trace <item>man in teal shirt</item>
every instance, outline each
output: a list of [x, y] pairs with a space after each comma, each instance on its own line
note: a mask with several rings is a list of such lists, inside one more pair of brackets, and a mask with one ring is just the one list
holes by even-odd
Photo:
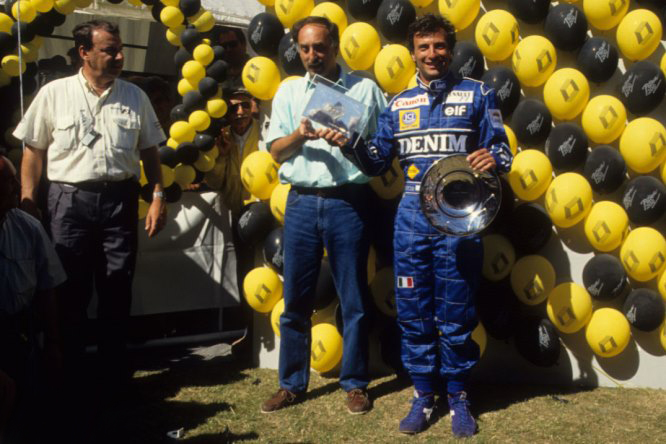
[[313, 78], [317, 74], [347, 89], [346, 94], [369, 107], [370, 115], [365, 134], [375, 132], [378, 114], [386, 107], [386, 100], [377, 85], [369, 79], [348, 75], [336, 62], [339, 46], [339, 36], [337, 26], [324, 17], [308, 17], [295, 24], [291, 32], [299, 48], [299, 54], [307, 71], [306, 77], [283, 84], [274, 97], [267, 144], [274, 159], [281, 164], [279, 175], [281, 182], [292, 184], [287, 202], [283, 240], [284, 246], [284, 290], [285, 308], [280, 320], [281, 343], [279, 365], [280, 389], [261, 406], [264, 413], [272, 412], [298, 401], [306, 391], [309, 381], [311, 325], [315, 289], [324, 247], [327, 251], [335, 284], [342, 308], [344, 351], [340, 373], [340, 384], [347, 393], [347, 409], [352, 414], [366, 413], [371, 407], [366, 390], [369, 380], [366, 305], [367, 301], [368, 209], [368, 177], [343, 155], [338, 145], [332, 146], [323, 137], [325, 129], [315, 130], [309, 120], [301, 116], [315, 88]]

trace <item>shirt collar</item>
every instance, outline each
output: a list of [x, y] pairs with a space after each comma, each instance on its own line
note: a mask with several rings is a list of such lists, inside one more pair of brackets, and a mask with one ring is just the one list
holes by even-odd
[[452, 82], [453, 78], [453, 73], [449, 70], [444, 76], [438, 79], [435, 79], [428, 83], [423, 82], [417, 72], [417, 76], [416, 78], [418, 86], [425, 90], [436, 94], [446, 90], [448, 85]]
[[[89, 82], [87, 78], [83, 74], [83, 70], [81, 67], [78, 74], [82, 85], [84, 85], [85, 89], [89, 92], [96, 96], [97, 96], [97, 93]], [[115, 85], [115, 79], [107, 89], [103, 90], [105, 91], [98, 97], [103, 97], [109, 95]]]
[[[337, 67], [339, 74], [338, 80], [333, 83], [343, 86], [347, 84], [348, 72], [344, 69], [338, 64]], [[314, 77], [307, 71], [305, 75], [306, 83], [306, 90], [314, 87], [315, 85], [313, 81], [312, 81]]]

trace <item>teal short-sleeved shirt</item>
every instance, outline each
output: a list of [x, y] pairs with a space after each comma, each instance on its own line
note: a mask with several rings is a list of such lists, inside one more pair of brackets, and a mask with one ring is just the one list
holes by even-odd
[[[338, 147], [330, 145], [322, 139], [304, 142], [302, 149], [281, 164], [279, 176], [281, 182], [299, 186], [317, 188], [338, 186], [348, 183], [366, 183], [369, 179], [353, 163], [346, 159]], [[305, 77], [282, 84], [273, 99], [270, 126], [266, 143], [269, 148], [274, 140], [290, 135], [298, 128], [305, 108], [315, 89], [310, 77], [307, 73]], [[370, 115], [364, 136], [375, 133], [378, 115], [386, 108], [386, 100], [381, 90], [372, 80], [351, 75], [342, 70], [338, 83], [348, 90], [347, 95], [369, 106]]]

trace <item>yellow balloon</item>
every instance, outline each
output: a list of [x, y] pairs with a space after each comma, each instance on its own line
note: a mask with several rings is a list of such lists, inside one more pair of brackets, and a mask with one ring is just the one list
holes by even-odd
[[150, 207], [150, 204], [142, 199], [139, 199], [138, 204], [138, 219], [140, 220], [145, 219], [146, 216]]
[[433, 1], [434, 0], [410, 0], [411, 2], [415, 7], [424, 8], [430, 5]]
[[501, 61], [507, 59], [513, 52], [519, 41], [519, 26], [517, 20], [512, 14], [505, 10], [498, 9], [487, 12], [481, 17], [477, 23], [475, 31], [475, 40], [477, 45], [483, 54], [488, 60], [495, 61]]
[[195, 130], [189, 122], [181, 121], [176, 121], [171, 125], [169, 133], [170, 137], [178, 143], [188, 142], [192, 142], [196, 134]]
[[414, 74], [410, 79], [408, 83], [407, 88], [411, 89], [417, 86], [417, 74]]
[[386, 200], [390, 200], [400, 196], [404, 189], [405, 180], [403, 171], [396, 156], [393, 160], [390, 168], [383, 175], [374, 177], [369, 182], [372, 189], [379, 197]]
[[140, 7], [144, 4], [140, 1], [142, 0], [128, 0], [128, 3], [132, 5], [133, 6]]
[[439, 0], [439, 10], [440, 14], [448, 19], [455, 27], [457, 31], [463, 30], [473, 22], [479, 12], [480, 6], [480, 0], [460, 0], [456, 1], [446, 0]]
[[276, 93], [280, 83], [280, 75], [278, 67], [270, 58], [261, 57], [255, 57], [247, 61], [242, 72], [242, 80], [245, 87], [252, 95], [262, 100], [271, 100]]
[[39, 55], [39, 48], [34, 46], [31, 41], [30, 43], [22, 44], [21, 49], [25, 62], [28, 63], [34, 62], [38, 59]]
[[282, 298], [283, 292], [283, 288], [282, 283], [277, 273], [266, 265], [252, 270], [245, 276], [243, 283], [243, 293], [249, 305], [255, 310], [261, 313], [267, 313], [271, 311], [276, 303]]
[[202, 33], [210, 31], [215, 25], [215, 18], [210, 11], [205, 11], [197, 18], [192, 23], [198, 31]]
[[182, 188], [184, 188], [191, 184], [196, 178], [196, 172], [194, 168], [190, 165], [178, 164], [174, 169], [174, 181]]
[[206, 111], [211, 117], [216, 118], [220, 118], [224, 116], [228, 110], [226, 102], [220, 98], [213, 98], [215, 99], [208, 100], [206, 106]]
[[339, 5], [331, 2], [325, 2], [319, 4], [313, 8], [309, 15], [312, 16], [318, 16], [325, 17], [337, 25], [339, 32], [339, 36], [343, 33], [347, 26], [348, 22], [345, 12]]
[[139, 181], [141, 186], [146, 185], [148, 182], [147, 178], [145, 174], [143, 163], [144, 162], [140, 161], [140, 176]]
[[[340, 362], [342, 358], [343, 350], [342, 338], [335, 325], [328, 323], [320, 323], [312, 327], [311, 338], [311, 360], [310, 364], [313, 369], [321, 373], [327, 372], [334, 369]], [[282, 0], [277, 0], [278, 3]]]
[[409, 81], [415, 72], [415, 64], [411, 57], [409, 50], [402, 45], [392, 44], [384, 47], [377, 55], [374, 65], [374, 72], [378, 83], [383, 90], [389, 93], [395, 94], [405, 89]]
[[196, 131], [201, 132], [206, 130], [210, 126], [211, 120], [209, 115], [206, 111], [200, 110], [195, 110], [189, 115], [188, 120], [190, 124]]
[[270, 208], [272, 213], [276, 219], [280, 224], [284, 224], [284, 219], [285, 213], [288, 194], [290, 190], [291, 186], [290, 184], [284, 184], [278, 183], [272, 192], [270, 198]]
[[278, 183], [278, 165], [269, 153], [264, 151], [257, 151], [248, 155], [243, 161], [241, 165], [241, 180], [247, 191], [263, 200], [270, 198], [271, 194]]
[[592, 203], [592, 189], [587, 180], [580, 174], [571, 172], [567, 172], [557, 176], [552, 181], [546, 193], [545, 204], [546, 209], [554, 224], [559, 227], [566, 228], [571, 227], [584, 219], [591, 209]]
[[173, 184], [174, 180], [174, 170], [170, 167], [164, 164], [160, 165], [162, 176], [162, 183], [165, 188]]
[[14, 21], [11, 17], [6, 14], [2, 13], [0, 13], [0, 32], [10, 33], [11, 32], [11, 28], [14, 22]]
[[509, 275], [515, 263], [516, 258], [515, 251], [512, 245], [506, 237], [499, 234], [491, 234], [483, 237], [483, 250], [484, 252], [482, 273], [485, 278], [491, 281], [496, 282], [501, 280]]
[[550, 78], [546, 81], [543, 92], [544, 102], [551, 113], [556, 118], [562, 120], [572, 120], [581, 113], [589, 101], [590, 91], [589, 84], [585, 76], [578, 70], [571, 68], [564, 68], [554, 72]]
[[214, 59], [214, 54], [213, 50], [211, 46], [207, 44], [199, 44], [194, 48], [193, 53], [193, 58], [204, 66], [209, 65]]
[[377, 308], [384, 314], [390, 317], [396, 317], [397, 313], [395, 299], [395, 280], [393, 270], [390, 266], [377, 271], [370, 285], [370, 292]]
[[661, 70], [664, 74], [666, 77], [666, 53], [664, 53], [661, 58], [660, 61], [660, 68]]
[[486, 348], [487, 342], [487, 334], [485, 329], [483, 325], [479, 322], [475, 328], [472, 333], [472, 339], [476, 342], [479, 347], [480, 351], [480, 356], [483, 356]]
[[204, 77], [206, 73], [205, 68], [201, 63], [195, 60], [188, 60], [183, 66], [181, 70], [184, 79], [187, 79], [192, 85], [197, 84]]
[[533, 149], [530, 149], [519, 152], [514, 159], [508, 178], [509, 183], [516, 196], [525, 201], [533, 201], [540, 197], [547, 189], [552, 179], [552, 166], [549, 159], [543, 152]]
[[614, 141], [621, 135], [625, 128], [627, 115], [625, 107], [620, 100], [615, 97], [608, 95], [600, 95], [591, 99], [586, 106], [582, 115], [582, 125], [585, 132], [589, 139], [598, 144], [608, 144]]
[[166, 38], [169, 43], [174, 46], [178, 47], [182, 45], [180, 38], [180, 36], [185, 28], [184, 24], [173, 28], [168, 28], [166, 31]]
[[548, 317], [558, 330], [564, 333], [574, 333], [583, 328], [589, 321], [592, 315], [592, 300], [588, 292], [581, 286], [572, 282], [567, 282], [559, 285], [552, 290], [548, 297], [547, 308]]
[[184, 16], [182, 12], [178, 7], [172, 6], [166, 6], [161, 10], [160, 15], [160, 19], [163, 24], [170, 28], [175, 27], [182, 25], [184, 20]]
[[555, 279], [555, 271], [552, 265], [545, 257], [538, 255], [529, 255], [521, 258], [516, 262], [512, 269], [510, 278], [512, 289], [520, 301], [528, 305], [538, 305], [546, 299], [554, 287]]
[[31, 22], [35, 19], [37, 12], [35, 8], [30, 1], [26, 0], [20, 0], [13, 4], [11, 9], [13, 17], [17, 20], [19, 20], [19, 12], [20, 14], [20, 20], [27, 23]]
[[181, 0], [160, 0], [161, 3], [166, 6], [170, 6], [177, 7], [179, 6], [179, 1]]
[[616, 203], [611, 201], [602, 201], [594, 204], [591, 209], [585, 221], [584, 228], [586, 237], [592, 246], [597, 250], [604, 252], [611, 252], [620, 246], [628, 233], [629, 227], [629, 219], [623, 207]]
[[45, 13], [51, 10], [53, 6], [54, 2], [53, 0], [30, 0], [31, 5], [32, 5], [37, 12], [40, 12]]
[[54, 0], [54, 9], [60, 13], [66, 15], [70, 14], [79, 6], [75, 0]]
[[556, 51], [553, 45], [549, 40], [542, 36], [536, 35], [531, 35], [520, 41], [513, 52], [512, 61], [512, 68], [522, 85], [533, 87], [541, 86], [550, 76], [553, 72], [557, 64], [557, 58]]
[[660, 328], [660, 332], [659, 337], [660, 335], [660, 341], [663, 348], [666, 352], [666, 321], [665, 321]]
[[377, 55], [381, 48], [379, 35], [375, 29], [367, 23], [363, 22], [357, 22], [348, 26], [341, 36], [340, 45], [340, 51], [344, 60], [351, 69], [356, 70], [365, 70], [370, 68], [373, 64]]
[[666, 303], [666, 271], [662, 271], [660, 275], [659, 275], [657, 287], [660, 294], [665, 303]]
[[215, 158], [203, 152], [200, 152], [198, 158], [193, 165], [196, 169], [204, 173], [210, 171], [214, 168], [215, 164]]
[[620, 22], [627, 12], [630, 2], [629, 0], [616, 0], [612, 1], [598, 0], [584, 0], [583, 5], [583, 11], [589, 23], [594, 27], [601, 30], [608, 30], [614, 27]]
[[643, 60], [649, 57], [659, 45], [662, 37], [662, 27], [661, 22], [657, 15], [646, 9], [638, 9], [630, 12], [623, 18], [618, 27], [616, 33], [616, 37], [619, 49], [626, 58], [633, 61], [639, 60]]
[[275, 0], [275, 11], [278, 18], [285, 28], [290, 28], [298, 21], [310, 15], [310, 14], [314, 7], [314, 0]]
[[177, 149], [179, 145], [179, 142], [178, 142], [171, 137], [167, 139], [166, 145], [172, 148], [173, 149]]
[[12, 54], [3, 57], [1, 62], [2, 70], [8, 75], [12, 77], [16, 77], [25, 72], [26, 68], [26, 61], [22, 59], [20, 64], [19, 60], [19, 56]]
[[666, 185], [666, 162], [664, 162], [660, 167], [660, 175], [662, 182], [664, 182]]
[[608, 358], [613, 357], [621, 353], [627, 346], [631, 337], [631, 329], [628, 321], [621, 311], [611, 308], [601, 308], [594, 311], [588, 324], [585, 331], [585, 337], [588, 344], [596, 355], [601, 357]]
[[301, 76], [297, 76], [293, 75], [295, 76], [289, 76], [285, 78], [281, 81], [280, 86], [285, 83], [289, 82], [293, 80], [301, 79], [303, 77]]
[[179, 80], [177, 87], [178, 93], [182, 96], [183, 96], [188, 92], [192, 91], [197, 90], [197, 87], [198, 83], [197, 81], [197, 85], [194, 85], [187, 79], [184, 78]]
[[508, 125], [504, 124], [503, 126], [506, 133], [507, 137], [512, 154], [515, 157], [517, 154], [517, 139], [514, 132], [513, 131]]
[[637, 172], [643, 174], [648, 173], [654, 170], [662, 163], [666, 160], [666, 128], [658, 121], [652, 118], [642, 117], [633, 120], [627, 125], [620, 139], [620, 151], [628, 167]]
[[640, 227], [631, 231], [622, 245], [620, 252], [620, 258], [627, 273], [630, 277], [638, 281], [644, 282], [654, 278], [664, 269], [666, 258], [666, 241], [660, 232], [650, 227]]
[[204, 152], [206, 155], [216, 160], [219, 155], [219, 149], [215, 144], [212, 148], [207, 151]]
[[284, 299], [282, 298], [275, 304], [271, 312], [271, 326], [276, 336], [280, 338], [280, 317], [284, 311]]

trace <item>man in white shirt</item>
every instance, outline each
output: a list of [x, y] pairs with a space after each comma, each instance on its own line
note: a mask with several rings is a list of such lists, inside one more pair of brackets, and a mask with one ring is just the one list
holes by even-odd
[[51, 181], [48, 197], [48, 225], [55, 247], [67, 274], [67, 282], [59, 289], [57, 297], [63, 335], [66, 371], [70, 375], [81, 368], [79, 361], [82, 357], [87, 308], [92, 296], [93, 276], [98, 297], [98, 342], [104, 379], [99, 379], [100, 384], [112, 390], [127, 377], [125, 345], [131, 302], [131, 287], [136, 262], [140, 160], [154, 193], [145, 223], [145, 229], [151, 238], [160, 231], [165, 221], [165, 206], [157, 147], [165, 137], [154, 111], [145, 93], [133, 84], [119, 79], [124, 60], [118, 26], [99, 19], [76, 25], [73, 31], [74, 41], [83, 66], [77, 74], [51, 82], [40, 90], [13, 135], [26, 144], [21, 169], [21, 208], [39, 217], [36, 201], [37, 188], [45, 165], [47, 178]]

